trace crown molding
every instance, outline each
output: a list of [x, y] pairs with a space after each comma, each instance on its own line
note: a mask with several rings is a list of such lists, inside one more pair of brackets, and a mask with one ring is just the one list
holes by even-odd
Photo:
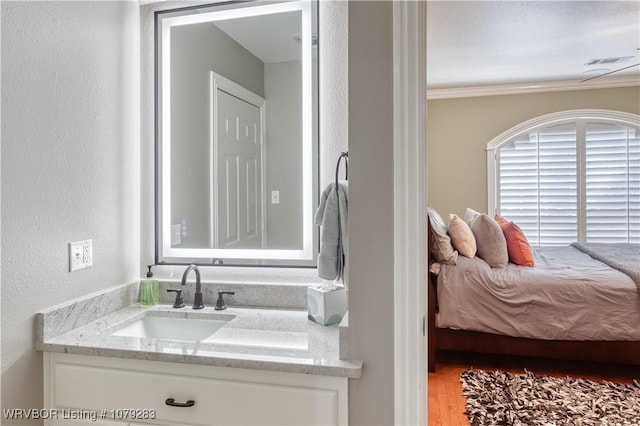
[[520, 94], [592, 89], [640, 86], [640, 77], [637, 75], [628, 75], [626, 76], [618, 76], [606, 77], [592, 80], [582, 83], [578, 80], [553, 81], [543, 82], [506, 84], [500, 85], [473, 86], [453, 88], [431, 89], [427, 88], [427, 100], [470, 97], [490, 96]]

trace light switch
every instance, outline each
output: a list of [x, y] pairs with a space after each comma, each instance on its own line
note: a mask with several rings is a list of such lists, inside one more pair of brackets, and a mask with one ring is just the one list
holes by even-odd
[[172, 247], [177, 246], [181, 244], [182, 234], [182, 228], [181, 224], [176, 224], [171, 226], [171, 245]]
[[271, 194], [271, 200], [272, 204], [279, 204], [279, 191], [277, 190], [273, 190]]

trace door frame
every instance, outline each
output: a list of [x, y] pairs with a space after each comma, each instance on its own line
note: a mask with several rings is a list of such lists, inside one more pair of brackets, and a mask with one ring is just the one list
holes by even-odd
[[426, 316], [427, 299], [426, 284], [427, 275], [426, 220], [426, 160], [427, 156], [426, 125], [426, 2], [417, 1], [393, 2], [394, 110], [394, 327], [394, 415], [396, 425], [419, 425], [426, 424], [427, 375], [426, 370], [427, 357]]
[[260, 134], [260, 147], [261, 167], [260, 176], [262, 217], [260, 222], [261, 248], [267, 248], [266, 217], [267, 213], [266, 206], [266, 186], [265, 182], [266, 176], [266, 125], [266, 100], [253, 92], [213, 71], [210, 71], [210, 127], [209, 131], [210, 137], [209, 181], [210, 189], [209, 193], [210, 217], [210, 242], [211, 248], [218, 248], [217, 243], [219, 233], [218, 224], [218, 212], [217, 203], [213, 209], [213, 202], [218, 199], [218, 175], [215, 170], [218, 156], [218, 135], [216, 130], [218, 126], [218, 89], [223, 91], [258, 108], [259, 109], [261, 129]]

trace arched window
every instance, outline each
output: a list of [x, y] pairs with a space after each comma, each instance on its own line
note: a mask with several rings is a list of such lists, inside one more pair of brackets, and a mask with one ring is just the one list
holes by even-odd
[[640, 116], [613, 111], [599, 110], [571, 110], [547, 115], [527, 121], [501, 134], [487, 145], [489, 210], [517, 223], [523, 230], [532, 245], [565, 245], [575, 241], [606, 242], [629, 242], [640, 243]]

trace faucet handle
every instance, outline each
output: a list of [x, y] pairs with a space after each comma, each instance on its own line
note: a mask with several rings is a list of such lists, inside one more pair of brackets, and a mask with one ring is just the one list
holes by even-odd
[[221, 291], [219, 292], [218, 293], [218, 298], [216, 302], [215, 310], [225, 310], [226, 308], [225, 302], [223, 296], [224, 295], [235, 295], [235, 292]]
[[181, 308], [185, 306], [185, 305], [182, 294], [182, 290], [180, 289], [167, 289], [167, 292], [175, 292], [176, 294], [176, 298], [173, 305], [173, 308]]

